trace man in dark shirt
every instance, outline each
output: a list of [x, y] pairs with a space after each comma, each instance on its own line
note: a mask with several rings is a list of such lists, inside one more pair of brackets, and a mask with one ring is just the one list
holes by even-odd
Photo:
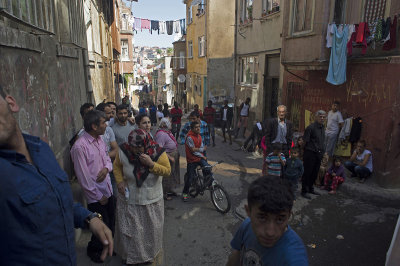
[[233, 116], [233, 108], [228, 105], [228, 100], [224, 100], [224, 105], [220, 110], [221, 125], [224, 141], [223, 140], [224, 144], [226, 142], [226, 138], [225, 133], [227, 131], [230, 142], [231, 145], [232, 143], [232, 139], [230, 129], [232, 124]]
[[304, 198], [311, 199], [311, 197], [306, 193], [310, 193], [316, 195], [320, 195], [318, 192], [314, 191], [314, 183], [317, 177], [323, 155], [325, 152], [325, 134], [324, 123], [326, 116], [325, 110], [318, 110], [315, 115], [315, 122], [308, 126], [305, 131], [304, 135], [305, 147], [303, 158], [304, 172], [302, 180], [302, 190], [301, 194]]
[[212, 106], [213, 102], [210, 100], [208, 101], [208, 105], [204, 110], [203, 117], [208, 126], [208, 130], [210, 135], [213, 142], [213, 148], [215, 145], [215, 129], [214, 125], [215, 123], [216, 111]]
[[181, 123], [182, 111], [179, 107], [179, 106], [177, 102], [174, 102], [174, 108], [172, 108], [170, 112], [172, 120], [172, 134], [178, 139], [181, 127]]
[[282, 151], [287, 159], [289, 156], [289, 150], [292, 144], [293, 128], [292, 122], [286, 119], [286, 115], [287, 111], [285, 105], [279, 105], [277, 108], [278, 117], [269, 119], [266, 124], [265, 131], [266, 135], [265, 136], [265, 142], [267, 149], [267, 154], [272, 152], [272, 143], [280, 143], [282, 146]]
[[0, 265], [76, 265], [76, 258], [74, 234], [74, 227], [82, 228], [87, 227], [100, 239], [103, 244], [102, 261], [107, 255], [112, 255], [113, 249], [113, 241], [111, 232], [100, 219], [100, 216], [85, 209], [79, 204], [73, 202], [71, 190], [67, 174], [62, 170], [48, 144], [33, 136], [22, 133], [13, 115], [19, 111], [19, 107], [14, 98], [7, 94], [0, 86], [0, 168], [2, 172], [0, 180], [0, 208], [4, 217], [0, 222], [0, 235], [2, 239], [0, 246]]

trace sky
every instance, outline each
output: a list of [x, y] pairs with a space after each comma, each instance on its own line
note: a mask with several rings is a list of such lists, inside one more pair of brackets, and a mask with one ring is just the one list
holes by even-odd
[[[186, 17], [185, 5], [182, 0], [138, 0], [138, 2], [132, 2], [132, 11], [134, 17], [143, 18], [151, 20], [159, 20], [164, 21], [182, 19]], [[168, 47], [172, 47], [172, 42], [174, 42], [174, 35], [161, 34], [159, 35], [156, 33], [150, 34], [148, 30], [143, 30], [142, 32], [138, 31], [138, 33], [134, 35], [134, 46], [151, 46]], [[126, 0], [124, 0], [128, 7], [130, 6], [131, 2]]]

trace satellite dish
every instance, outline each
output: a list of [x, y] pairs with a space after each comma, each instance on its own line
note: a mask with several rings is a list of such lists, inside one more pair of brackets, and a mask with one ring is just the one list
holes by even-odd
[[186, 79], [185, 75], [181, 74], [177, 77], [177, 79], [179, 83], [184, 83]]

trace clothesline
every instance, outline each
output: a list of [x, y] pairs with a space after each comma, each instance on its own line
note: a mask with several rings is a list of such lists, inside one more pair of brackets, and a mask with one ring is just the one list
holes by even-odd
[[185, 35], [186, 33], [186, 19], [170, 20], [165, 21], [161, 20], [152, 20], [144, 18], [136, 17], [128, 15], [128, 23], [132, 30], [136, 31], [136, 33], [141, 30], [146, 29], [152, 34], [153, 31], [157, 31], [158, 34], [166, 34], [170, 35], [174, 34]]

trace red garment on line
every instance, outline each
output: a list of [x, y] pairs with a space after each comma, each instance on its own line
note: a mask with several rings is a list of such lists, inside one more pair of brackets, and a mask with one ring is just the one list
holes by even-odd
[[355, 28], [355, 32], [353, 32], [349, 41], [347, 44], [348, 53], [348, 57], [352, 55], [353, 42], [355, 42], [359, 44], [362, 44], [362, 55], [365, 55], [367, 50], [367, 38], [370, 34], [369, 28], [367, 22], [363, 22], [358, 25], [356, 23]]

